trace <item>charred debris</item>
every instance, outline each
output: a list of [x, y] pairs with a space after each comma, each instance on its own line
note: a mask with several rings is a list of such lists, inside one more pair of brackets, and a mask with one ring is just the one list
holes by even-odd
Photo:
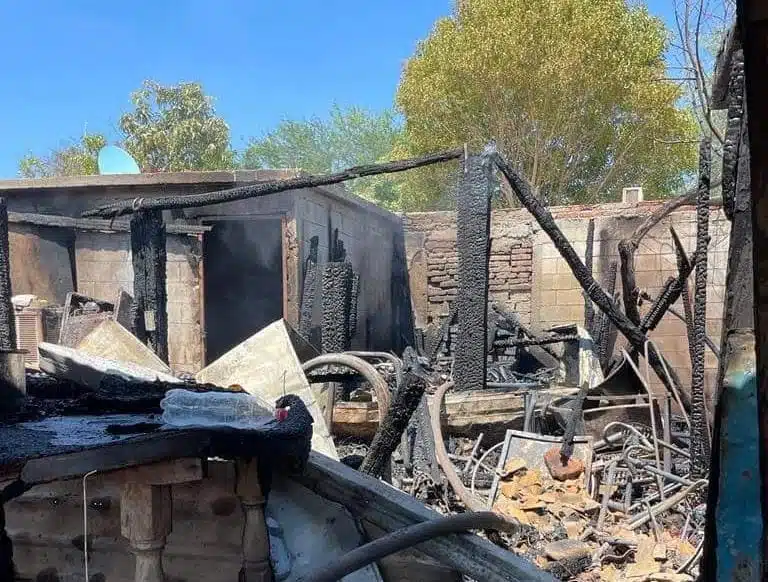
[[[734, 31], [718, 62], [727, 64], [718, 108], [729, 110], [721, 184], [712, 184], [711, 140], [702, 139], [697, 187], [657, 207], [618, 247], [618, 258], [601, 282], [594, 275], [594, 220], [589, 225], [585, 256], [580, 256], [526, 180], [492, 145], [477, 154], [458, 149], [414, 159], [354, 168], [326, 176], [307, 176], [204, 194], [123, 201], [89, 211], [85, 215], [113, 220], [129, 213], [135, 288], [109, 303], [72, 293], [55, 315], [57, 334], [39, 349], [42, 373], [15, 378], [10, 364], [15, 333], [8, 261], [7, 212], [0, 202], [0, 341], [4, 359], [5, 424], [67, 414], [157, 413], [166, 390], [181, 387], [198, 392], [243, 390], [215, 368], [194, 378], [175, 378], [168, 369], [165, 228], [161, 211], [210, 205], [456, 160], [463, 164], [457, 200], [457, 291], [448, 316], [422, 329], [400, 329], [409, 344], [401, 354], [351, 351], [349, 342], [356, 330], [360, 281], [336, 232], [331, 234], [327, 260], [321, 264], [316, 236], [306, 259], [296, 332], [284, 322], [247, 345], [250, 350], [281, 337], [301, 370], [287, 383], [314, 418], [313, 448], [340, 459], [345, 468], [329, 459], [304, 455], [301, 482], [341, 503], [370, 502], [384, 530], [408, 529], [403, 538], [414, 544], [458, 531], [476, 530], [515, 559], [478, 545], [476, 561], [452, 555], [454, 541], [424, 543], [424, 552], [478, 581], [525, 575], [544, 580], [548, 575], [520, 564], [530, 562], [560, 580], [713, 580], [730, 568], [755, 567], [752, 556], [735, 565], [723, 557], [728, 541], [739, 538], [726, 502], [736, 495], [758, 496], [758, 476], [737, 487], [722, 478], [756, 467], [758, 446], [756, 409], [749, 153], [742, 49]], [[582, 288], [585, 320], [547, 330], [533, 330], [505, 305], [489, 301], [491, 199], [496, 180], [502, 180], [553, 243]], [[697, 205], [697, 247], [689, 257], [674, 229], [668, 233], [677, 255], [678, 276], [669, 278], [656, 298], [636, 284], [635, 255], [645, 236], [675, 209]], [[714, 186], [722, 186], [722, 204], [732, 225], [722, 341], [706, 336], [708, 226]], [[686, 323], [693, 378], [680, 378], [649, 335], [665, 316]], [[371, 544], [332, 567], [319, 569], [313, 580], [333, 580], [402, 547]], [[110, 354], [74, 349], [97, 332], [129, 347], [130, 358], [118, 375], [104, 365]], [[707, 410], [704, 388], [704, 354], [708, 350], [720, 360], [717, 410]], [[420, 503], [445, 516], [468, 513], [426, 526]], [[318, 302], [322, 315], [321, 338], [310, 338], [310, 320]], [[287, 385], [283, 375], [281, 387], [265, 382], [261, 396], [274, 402]], [[159, 429], [160, 421], [109, 429], [142, 433]], [[734, 415], [742, 415], [741, 440], [728, 444]], [[392, 508], [392, 487], [399, 490], [401, 511]], [[0, 550], [7, 569], [12, 552]], [[322, 354], [307, 346], [320, 342]]]

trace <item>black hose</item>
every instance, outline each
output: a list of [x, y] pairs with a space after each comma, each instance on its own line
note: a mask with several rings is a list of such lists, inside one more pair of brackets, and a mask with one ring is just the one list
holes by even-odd
[[347, 575], [387, 556], [436, 537], [473, 530], [490, 530], [510, 532], [517, 530], [517, 525], [492, 512], [478, 512], [441, 516], [432, 520], [405, 527], [355, 549], [340, 558], [336, 558], [307, 576], [300, 578], [300, 582], [335, 582]]

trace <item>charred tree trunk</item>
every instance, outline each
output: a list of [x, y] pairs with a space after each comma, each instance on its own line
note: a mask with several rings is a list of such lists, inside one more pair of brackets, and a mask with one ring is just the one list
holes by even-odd
[[360, 471], [376, 477], [381, 477], [384, 473], [390, 460], [391, 455], [400, 443], [403, 433], [407, 427], [413, 414], [423, 397], [426, 385], [426, 375], [419, 365], [415, 351], [411, 348], [406, 348], [403, 357], [403, 380], [394, 397], [384, 418], [381, 422], [372, 441], [369, 451], [361, 465]]
[[153, 350], [164, 362], [168, 363], [168, 327], [166, 273], [167, 264], [166, 243], [166, 232], [161, 210], [141, 210], [131, 217], [131, 242], [134, 276], [134, 301], [133, 305], [134, 325], [136, 336]]
[[7, 206], [4, 198], [0, 198], [0, 351], [10, 351], [16, 349], [16, 339], [15, 318], [12, 303], [12, 291], [10, 273], [10, 259]]
[[486, 154], [479, 156], [470, 156], [465, 160], [464, 175], [458, 196], [457, 209], [458, 288], [456, 301], [459, 331], [454, 363], [454, 377], [458, 390], [481, 389], [485, 387], [487, 366], [487, 319], [490, 237], [490, 207], [492, 171], [492, 159]]
[[694, 478], [701, 478], [706, 475], [709, 464], [710, 446], [708, 432], [708, 420], [706, 410], [705, 379], [705, 357], [707, 278], [707, 253], [709, 242], [709, 211], [711, 160], [711, 138], [704, 138], [701, 144], [699, 166], [699, 194], [697, 202], [697, 240], [695, 262], [695, 283], [693, 312], [694, 332], [691, 395], [692, 404], [691, 413], [691, 473]]

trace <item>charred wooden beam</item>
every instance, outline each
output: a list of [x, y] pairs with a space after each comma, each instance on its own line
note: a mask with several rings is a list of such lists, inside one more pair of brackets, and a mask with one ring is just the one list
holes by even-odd
[[625, 312], [630, 321], [635, 325], [639, 326], [641, 322], [638, 306], [639, 300], [639, 290], [637, 286], [636, 281], [634, 262], [634, 255], [636, 248], [630, 240], [623, 240], [619, 243], [618, 248], [621, 265], [622, 296]]
[[347, 351], [349, 347], [349, 326], [353, 272], [351, 264], [344, 262], [331, 262], [324, 265], [322, 283], [323, 289], [322, 348], [325, 353], [335, 353]]
[[[684, 317], [683, 321], [685, 322], [689, 348], [690, 359], [692, 363], [694, 358], [693, 347], [695, 342], [694, 333], [692, 304], [687, 280], [682, 283], [681, 294], [684, 310]], [[670, 232], [675, 246], [677, 261], [678, 273], [681, 274], [690, 268], [690, 263], [678, 235], [674, 228], [670, 227]], [[672, 312], [671, 306], [668, 311]]]
[[743, 130], [744, 104], [744, 57], [740, 45], [739, 35], [732, 31], [731, 35], [730, 66], [730, 75], [728, 83], [727, 96], [728, 101], [727, 124], [723, 147], [722, 182], [722, 195], [724, 211], [729, 220], [733, 220], [734, 208], [738, 176], [738, 163]]
[[391, 455], [400, 443], [401, 438], [409, 423], [414, 412], [421, 402], [426, 386], [426, 373], [419, 364], [415, 351], [410, 347], [405, 350], [403, 357], [403, 380], [396, 393], [374, 437], [369, 450], [360, 468], [361, 472], [380, 478], [384, 473], [390, 460]]
[[[591, 275], [593, 272], [594, 248], [594, 243], [595, 223], [594, 219], [590, 219], [588, 223], [585, 257], [585, 266]], [[584, 325], [589, 334], [593, 336], [594, 314], [594, 307], [591, 300], [586, 292], [583, 292], [585, 306]]]
[[12, 302], [12, 291], [10, 273], [10, 258], [7, 206], [4, 198], [0, 198], [0, 351], [10, 351], [16, 349], [16, 340], [15, 317]]
[[[557, 226], [551, 214], [534, 195], [529, 183], [497, 153], [496, 163], [523, 205], [534, 217], [553, 242], [563, 258], [568, 264], [576, 279], [598, 308], [609, 317], [618, 330], [626, 337], [634, 349], [642, 354], [647, 338], [641, 329], [630, 321], [616, 306], [612, 298], [606, 294], [588, 271], [568, 240]], [[686, 409], [690, 404], [690, 400], [673, 368], [667, 365], [672, 378], [668, 379], [662, 362], [663, 356], [652, 347], [649, 351], [650, 364], [670, 392], [677, 391]]]
[[457, 201], [457, 235], [458, 265], [457, 272], [458, 288], [456, 301], [459, 331], [454, 362], [454, 377], [458, 390], [483, 389], [486, 379], [487, 345], [486, 329], [487, 325], [488, 288], [490, 250], [490, 202], [492, 191], [492, 182], [493, 161], [490, 155], [485, 154], [478, 156], [470, 156], [465, 161], [464, 174]]
[[705, 389], [705, 357], [707, 278], [707, 252], [709, 244], [709, 225], [710, 213], [709, 209], [711, 164], [711, 138], [705, 137], [701, 142], [699, 158], [699, 193], [697, 203], [697, 238], [695, 262], [695, 282], [693, 311], [694, 331], [691, 394], [691, 473], [694, 478], [701, 478], [705, 476], [708, 468], [710, 448]]
[[94, 217], [111, 218], [136, 212], [141, 209], [148, 210], [167, 210], [181, 208], [194, 208], [264, 196], [286, 191], [327, 186], [362, 177], [399, 172], [461, 158], [465, 152], [462, 148], [408, 159], [353, 167], [334, 173], [322, 176], [302, 176], [290, 179], [266, 182], [208, 193], [121, 201], [96, 208], [83, 213], [83, 217]]
[[161, 211], [143, 211], [135, 213], [131, 220], [131, 243], [134, 278], [134, 328], [136, 336], [153, 350], [163, 361], [168, 362], [168, 328], [166, 279], [167, 271], [166, 231]]

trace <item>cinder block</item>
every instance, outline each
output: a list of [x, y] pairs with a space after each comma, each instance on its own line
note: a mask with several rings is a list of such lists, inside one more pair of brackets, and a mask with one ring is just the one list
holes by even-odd
[[564, 291], [556, 290], [556, 306], [567, 306], [584, 305], [584, 299], [580, 290], [576, 289]]
[[551, 274], [553, 275], [557, 273], [558, 265], [560, 261], [557, 259], [550, 258], [541, 260], [541, 274]]

